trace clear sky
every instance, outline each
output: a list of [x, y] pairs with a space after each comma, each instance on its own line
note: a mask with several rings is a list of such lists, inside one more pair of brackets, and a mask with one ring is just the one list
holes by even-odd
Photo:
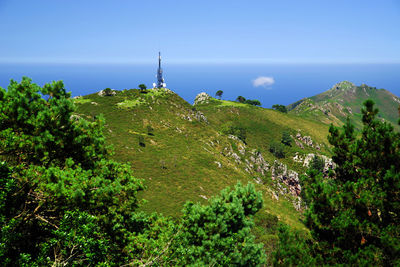
[[95, 0], [0, 0], [0, 62], [15, 63], [29, 62], [36, 63], [154, 63], [154, 55], [160, 50], [170, 63], [269, 63], [286, 62], [293, 63], [400, 63], [400, 0], [291, 0], [270, 1], [266, 0], [228, 0], [177, 1], [171, 0], [156, 1], [152, 0], [115, 0], [111, 1]]

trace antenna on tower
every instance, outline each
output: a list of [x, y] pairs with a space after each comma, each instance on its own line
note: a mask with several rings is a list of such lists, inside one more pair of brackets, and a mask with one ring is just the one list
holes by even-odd
[[159, 51], [159, 64], [157, 72], [157, 82], [156, 86], [157, 88], [161, 88], [166, 87], [166, 83], [165, 83], [162, 75], [163, 71], [161, 67], [161, 54]]

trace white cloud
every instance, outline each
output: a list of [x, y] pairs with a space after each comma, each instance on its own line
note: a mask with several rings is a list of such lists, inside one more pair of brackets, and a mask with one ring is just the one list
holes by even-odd
[[264, 76], [260, 76], [252, 81], [253, 86], [256, 87], [261, 87], [259, 86], [265, 87], [265, 88], [274, 84], [275, 82], [274, 78], [272, 77]]

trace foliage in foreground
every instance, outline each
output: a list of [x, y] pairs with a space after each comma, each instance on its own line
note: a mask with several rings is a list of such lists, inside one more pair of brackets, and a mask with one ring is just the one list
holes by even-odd
[[[280, 246], [275, 255], [275, 263], [284, 265], [297, 264], [303, 265], [318, 264], [325, 264], [396, 266], [400, 265], [400, 133], [394, 131], [393, 126], [376, 118], [378, 111], [371, 100], [367, 100], [362, 110], [364, 127], [360, 137], [356, 137], [353, 126], [348, 120], [342, 131], [335, 127], [331, 126], [329, 140], [333, 147], [333, 160], [338, 166], [329, 178], [324, 178], [321, 172], [314, 169], [310, 169], [307, 176], [303, 176], [302, 187], [305, 201], [308, 207], [305, 213], [307, 227], [311, 230], [312, 240], [301, 238], [285, 229], [281, 229], [280, 236]], [[291, 256], [287, 256], [287, 251], [291, 251]]]
[[186, 204], [183, 212], [184, 214], [181, 233], [178, 237], [177, 246], [175, 250], [178, 265], [187, 265], [193, 263], [200, 266], [216, 265], [219, 266], [256, 266], [263, 263], [265, 256], [263, 252], [263, 245], [254, 243], [254, 236], [250, 233], [253, 222], [251, 218], [262, 206], [262, 199], [261, 194], [256, 192], [253, 185], [249, 184], [246, 188], [238, 184], [233, 191], [226, 189], [221, 192], [220, 196], [214, 198], [209, 201], [209, 205], [205, 206], [191, 203]]
[[61, 81], [40, 87], [24, 77], [20, 84], [12, 80], [7, 90], [0, 88], [0, 259], [3, 265], [39, 266], [50, 265], [69, 265], [80, 266], [95, 265], [110, 266], [126, 264], [137, 265], [145, 264], [178, 265], [210, 263], [215, 264], [260, 265], [263, 261], [263, 251], [261, 246], [256, 244], [250, 232], [252, 215], [261, 208], [261, 198], [251, 185], [244, 187], [238, 184], [233, 191], [222, 191], [221, 196], [211, 200], [208, 207], [190, 203], [185, 206], [183, 218], [177, 221], [155, 214], [149, 215], [138, 211], [137, 192], [143, 189], [142, 182], [134, 177], [129, 165], [118, 163], [109, 159], [102, 131], [104, 122], [102, 116], [89, 122], [73, 114], [75, 108]]

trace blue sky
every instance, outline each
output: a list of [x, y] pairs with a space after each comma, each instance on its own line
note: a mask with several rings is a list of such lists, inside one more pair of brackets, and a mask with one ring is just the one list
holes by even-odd
[[154, 56], [159, 49], [170, 63], [400, 63], [400, 1], [378, 0], [359, 0], [311, 1], [306, 0], [280, 1], [254, 0], [242, 1], [207, 0], [197, 1], [150, 1], [128, 1], [116, 0], [112, 1], [40, 0], [18, 1], [0, 0], [0, 62], [6, 63], [154, 63]]

